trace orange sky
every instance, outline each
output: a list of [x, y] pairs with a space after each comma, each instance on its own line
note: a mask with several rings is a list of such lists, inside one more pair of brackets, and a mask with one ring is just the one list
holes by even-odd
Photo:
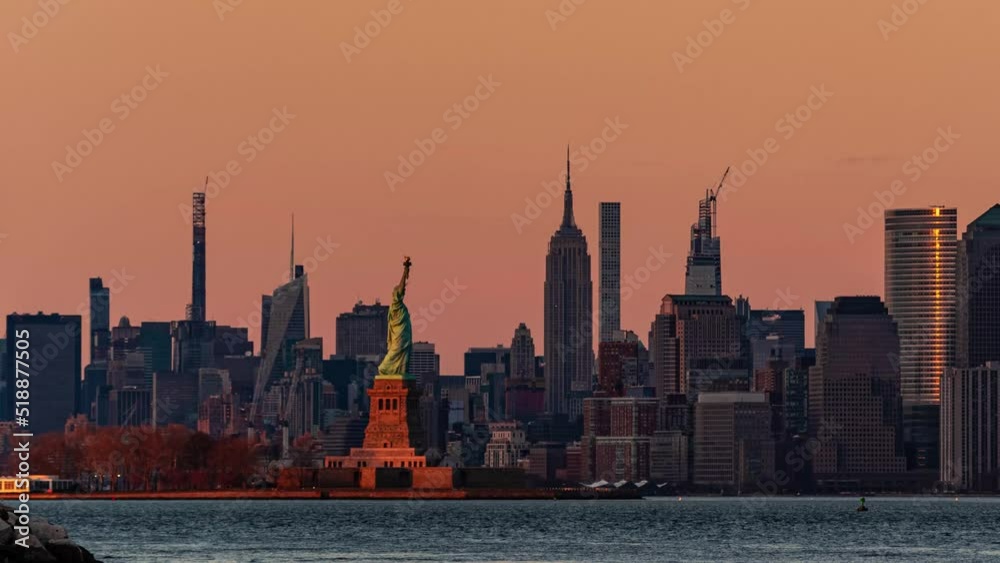
[[[564, 19], [557, 0], [453, 1], [249, 2], [219, 13], [226, 0], [69, 2], [48, 18], [35, 0], [7, 0], [0, 5], [3, 130], [0, 140], [0, 312], [74, 311], [87, 297], [87, 278], [122, 272], [133, 278], [113, 299], [112, 319], [165, 320], [180, 318], [190, 298], [190, 228], [179, 209], [208, 174], [234, 161], [240, 172], [208, 202], [208, 313], [220, 323], [243, 325], [287, 270], [289, 214], [296, 214], [299, 261], [316, 250], [318, 237], [340, 245], [311, 271], [312, 329], [333, 353], [334, 318], [359, 299], [388, 298], [406, 252], [414, 261], [408, 305], [427, 327], [414, 336], [437, 343], [445, 373], [461, 372], [461, 353], [470, 345], [508, 344], [518, 322], [527, 322], [541, 353], [544, 262], [547, 242], [562, 216], [559, 200], [518, 233], [513, 220], [563, 168], [564, 143], [590, 144], [615, 117], [627, 126], [602, 154], [573, 172], [577, 219], [589, 240], [597, 282], [597, 210], [599, 200], [622, 201], [622, 274], [636, 273], [655, 247], [673, 255], [623, 303], [622, 324], [645, 337], [662, 294], [682, 291], [688, 231], [704, 189], [773, 137], [768, 161], [719, 207], [724, 291], [763, 308], [788, 293], [791, 307], [805, 307], [811, 335], [813, 301], [841, 294], [882, 293], [882, 221], [850, 242], [843, 228], [897, 178], [907, 186], [892, 206], [958, 206], [960, 229], [995, 201], [995, 144], [1000, 2], [928, 0], [895, 29], [887, 29], [895, 5], [912, 9], [917, 0], [801, 1], [797, 0], [563, 1]], [[410, 176], [390, 190], [384, 175], [437, 129], [441, 143]], [[911, 157], [933, 146], [938, 128], [951, 128], [959, 137], [917, 180], [902, 168]], [[823, 86], [834, 94], [797, 129], [780, 129], [779, 121]], [[111, 132], [69, 172], [52, 169], [101, 122]], [[275, 108], [295, 115], [262, 151], [240, 144], [272, 122]], [[360, 28], [391, 7], [396, 13], [363, 48], [344, 54]], [[449, 111], [491, 76], [495, 85], [465, 118]], [[466, 288], [431, 319], [418, 312], [441, 296], [449, 280]], [[702, 33], [704, 47], [679, 71], [676, 56]], [[148, 66], [167, 75], [145, 81]], [[142, 102], [121, 100], [136, 88]], [[21, 18], [44, 23], [34, 30]]]

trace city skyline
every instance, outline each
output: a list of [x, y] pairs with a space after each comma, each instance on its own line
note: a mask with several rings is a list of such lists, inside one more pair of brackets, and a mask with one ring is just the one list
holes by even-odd
[[[206, 301], [203, 289], [206, 284], [204, 280], [206, 266], [205, 262], [212, 263], [204, 259], [205, 234], [204, 219], [203, 219], [201, 230], [195, 226], [195, 240], [194, 248], [195, 262], [188, 279], [189, 287], [188, 291], [195, 291], [195, 299], [189, 301], [197, 300]], [[248, 316], [235, 319], [237, 326], [250, 328], [250, 335], [251, 341], [255, 342], [258, 350], [266, 344], [260, 337], [262, 335], [261, 328], [269, 312], [263, 304], [258, 303]], [[35, 311], [31, 310], [12, 310], [8, 313], [27, 314], [41, 313], [50, 314], [78, 314], [83, 316], [83, 335], [89, 339], [88, 333], [95, 329], [89, 326], [89, 303], [86, 299], [79, 302], [74, 310], [63, 311], [49, 308], [43, 308]], [[791, 310], [801, 309], [804, 315], [807, 309], [813, 309], [811, 306], [818, 304], [821, 300], [804, 305], [800, 305], [799, 296], [778, 289], [775, 293], [774, 307], [769, 307], [774, 309], [783, 308]], [[110, 301], [110, 309], [114, 309], [115, 301], [113, 297], [127, 288], [130, 280], [127, 272], [113, 270], [111, 280], [116, 287], [104, 287], [105, 297], [105, 305]], [[273, 291], [277, 291], [289, 283], [296, 274], [295, 269], [299, 270], [298, 275], [309, 274], [308, 268], [296, 263], [302, 261], [302, 257], [297, 255], [294, 244], [294, 217], [293, 224], [291, 256], [292, 268], [289, 272], [288, 267], [280, 279], [281, 283], [274, 287]], [[933, 211], [935, 209], [946, 209], [953, 223], [960, 210], [939, 205], [925, 207], [911, 208], [890, 208], [886, 214], [889, 219], [900, 212], [916, 213]], [[596, 351], [601, 337], [595, 327], [601, 326], [599, 321], [600, 311], [594, 311], [592, 315], [592, 339], [596, 359]], [[457, 365], [461, 363], [461, 354], [472, 348], [479, 347], [488, 347], [494, 344], [487, 342], [478, 342], [466, 341], [459, 346], [464, 346], [456, 359], [450, 360]], [[571, 224], [575, 223], [572, 199], [573, 194], [569, 192], [569, 181], [567, 181], [568, 205], [568, 216], [565, 208], [562, 217], [563, 224], [568, 218]], [[370, 299], [360, 298], [354, 302], [353, 307], [366, 306], [387, 301], [381, 296], [377, 295]], [[866, 295], [874, 295], [886, 299], [888, 292], [865, 293], [860, 292], [829, 296], [829, 298], [855, 295], [859, 296]], [[174, 318], [175, 320], [182, 321], [186, 318], [190, 320], [190, 311], [198, 309], [189, 302], [184, 308], [185, 313]], [[601, 273], [601, 266], [598, 260], [591, 260], [591, 277], [599, 277]], [[584, 242], [587, 253], [592, 252], [596, 254], [600, 252], [600, 244], [589, 241]], [[965, 228], [959, 220], [957, 232], [952, 233], [953, 238], [940, 238], [956, 244], [959, 239], [957, 235]], [[112, 326], [116, 325], [119, 319], [131, 316], [127, 311], [123, 311], [119, 314], [112, 314], [111, 322]], [[593, 284], [591, 294], [594, 301], [600, 302], [600, 288]], [[91, 352], [85, 345], [83, 359], [84, 366], [90, 362]], [[455, 366], [452, 370], [442, 370], [441, 374], [461, 374], [462, 370]], [[879, 217], [884, 236], [888, 237], [886, 230], [886, 217]], [[192, 197], [195, 202], [202, 200], [203, 192], [192, 192]], [[330, 337], [329, 341], [334, 347], [330, 353], [343, 354], [335, 348], [336, 338]], [[627, 292], [631, 296], [630, 283], [621, 289], [622, 295]], [[221, 322], [213, 318], [211, 312], [206, 312], [205, 320]], [[87, 281], [91, 285], [90, 289], [92, 297], [93, 291], [92, 283], [96, 280], [102, 279], [92, 277]], [[506, 344], [501, 335], [495, 344], [501, 346]], [[751, 304], [757, 311], [763, 308], [751, 299]], [[335, 313], [338, 317], [349, 313], [350, 309]], [[305, 330], [311, 332], [313, 323], [309, 322]], [[816, 322], [823, 319], [816, 319], [815, 309], [810, 311]], [[435, 345], [439, 344], [423, 337], [422, 342], [430, 342]], [[166, 319], [148, 319], [154, 321], [170, 321], [171, 317]], [[544, 356], [544, 347], [539, 347], [539, 354]], [[704, 197], [699, 203], [700, 207], [706, 205]], [[815, 337], [815, 331], [807, 331], [811, 336]], [[600, 217], [603, 207], [599, 207], [598, 218]], [[599, 206], [607, 205], [607, 202], [598, 202]], [[887, 245], [887, 238], [879, 240]], [[811, 344], [815, 345], [815, 340], [807, 339]], [[883, 266], [883, 271], [888, 271], [888, 266]], [[630, 327], [622, 327], [622, 330], [630, 330]], [[331, 333], [335, 336], [336, 325]], [[455, 295], [456, 299], [460, 294], [460, 290]], [[267, 298], [268, 291], [262, 295]], [[569, 167], [572, 161], [566, 161]], [[730, 295], [722, 291], [721, 295]], [[449, 286], [446, 279], [445, 287]], [[703, 295], [701, 292], [693, 295]], [[544, 327], [544, 322], [538, 324]], [[586, 231], [582, 235], [586, 238]], [[681, 284], [683, 285], [685, 280], [682, 279]], [[621, 294], [618, 301], [622, 301]], [[805, 326], [810, 327], [808, 321]], [[681, 276], [686, 277], [682, 271]], [[420, 319], [419, 312], [416, 317]], [[418, 335], [423, 330], [418, 330]], [[993, 211], [992, 207], [987, 211]], [[245, 324], [239, 324], [242, 320]], [[983, 214], [972, 214], [978, 216]], [[198, 262], [199, 258], [203, 262]], [[212, 301], [210, 297], [207, 301]], [[768, 306], [763, 303], [761, 305]]]
[[859, 557], [936, 560], [997, 558], [991, 528], [1000, 514], [1000, 221], [993, 155], [1000, 114], [997, 110], [1000, 2], [985, 0], [700, 1], [463, 0], [75, 2], [70, 0], [0, 1], [3, 134], [0, 138], [0, 313], [0, 552], [2, 560], [133, 561], [358, 559], [628, 561], [823, 561]]
[[[577, 220], [596, 254], [599, 201], [620, 201], [624, 211], [621, 238], [622, 287], [655, 248], [673, 256], [622, 304], [621, 327], [643, 333], [664, 294], [681, 293], [692, 211], [727, 164], [737, 168], [772, 136], [779, 147], [748, 181], [719, 201], [719, 236], [724, 239], [723, 287], [730, 296], [745, 295], [760, 309], [789, 293], [810, 322], [813, 300], [883, 292], [881, 216], [859, 227], [859, 210], [880, 203], [874, 192], [891, 194], [891, 207], [955, 206], [961, 228], [990, 206], [986, 150], [997, 124], [987, 75], [989, 34], [975, 32], [998, 7], [982, 2], [947, 9], [926, 4], [895, 32], [879, 29], [892, 16], [892, 4], [832, 7], [820, 15], [793, 3], [670, 7], [671, 18], [655, 16], [666, 7], [646, 6], [651, 17], [590, 3], [551, 24], [545, 6], [523, 3], [490, 8], [491, 19], [529, 22], [513, 56], [502, 26], [484, 26], [484, 10], [453, 4], [405, 7], [382, 32], [348, 62], [341, 49], [380, 7], [315, 6], [313, 22], [244, 5], [220, 16], [202, 5], [138, 14], [139, 8], [92, 7], [85, 16], [66, 8], [28, 42], [4, 53], [20, 86], [0, 94], [5, 104], [26, 109], [10, 116], [12, 134], [0, 143], [12, 159], [0, 182], [10, 187], [6, 209], [46, 209], [48, 226], [40, 230], [36, 215], [7, 212], [0, 227], [0, 257], [10, 269], [33, 274], [0, 280], [0, 305], [5, 311], [75, 313], [90, 277], [133, 278], [112, 296], [112, 325], [123, 315], [136, 319], [179, 320], [190, 297], [189, 222], [181, 210], [206, 174], [219, 173], [233, 159], [242, 171], [209, 200], [208, 316], [223, 325], [246, 325], [259, 308], [259, 297], [282, 284], [287, 267], [287, 216], [296, 212], [300, 260], [317, 252], [329, 256], [310, 273], [314, 334], [332, 342], [336, 317], [358, 301], [389, 298], [390, 256], [420, 256], [410, 296], [415, 309], [433, 304], [451, 281], [466, 289], [414, 337], [437, 343], [444, 373], [457, 373], [466, 347], [504, 344], [521, 321], [541, 336], [545, 241], [559, 222], [558, 196], [518, 230], [512, 215], [527, 216], [525, 198], [537, 199], [545, 183], [560, 183], [561, 153], [568, 137], [578, 156], [574, 172]], [[406, 180], [390, 189], [384, 176], [439, 126], [449, 137]], [[116, 127], [73, 171], [57, 178], [52, 165], [107, 117]], [[727, 7], [736, 18], [680, 70], [673, 59]], [[430, 73], [405, 99], [396, 95], [400, 80], [413, 82], [411, 55], [452, 62], [420, 71]], [[125, 119], [109, 108], [159, 66], [146, 84], [157, 84]], [[950, 130], [958, 137], [926, 171], [909, 162]], [[311, 30], [285, 42], [255, 43], [256, 31], [293, 23]], [[247, 136], [274, 124], [273, 141], [249, 163], [239, 149]], [[821, 107], [788, 139], [775, 123], [811, 101]], [[629, 27], [637, 40], [627, 45], [592, 44], [592, 34]], [[38, 7], [30, 2], [3, 6], [12, 31]], [[442, 114], [478, 92], [477, 109], [456, 123]], [[67, 91], [59, 86], [65, 63], [93, 76]], [[591, 161], [577, 150], [606, 132], [606, 149]], [[479, 35], [467, 53], [450, 50], [448, 41]], [[107, 29], [100, 38], [86, 33], [88, 18], [98, 18]], [[513, 297], [524, 301], [523, 311], [496, 305]], [[496, 319], [488, 328], [463, 321], [484, 316]], [[135, 43], [126, 53], [112, 47], [124, 36]], [[749, 86], [731, 89], [719, 76], [731, 76]], [[383, 229], [374, 217], [387, 218], [403, 230]], [[232, 64], [231, 48], [253, 62]], [[185, 46], [165, 39], [179, 33], [189, 37]], [[813, 95], [824, 88], [833, 94], [822, 104]], [[902, 194], [889, 191], [895, 179], [905, 183]], [[430, 31], [442, 40], [414, 41]], [[91, 250], [114, 238], [106, 253]], [[961, 77], [960, 91], [945, 84]], [[358, 87], [340, 88], [344, 76]], [[400, 232], [416, 233], [401, 244]], [[771, 34], [775, 42], [752, 41]]]

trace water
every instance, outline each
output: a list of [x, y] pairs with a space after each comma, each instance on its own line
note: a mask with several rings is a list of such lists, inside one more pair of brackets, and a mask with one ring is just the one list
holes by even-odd
[[644, 561], [1000, 561], [1000, 499], [870, 498], [868, 513], [855, 513], [857, 499], [672, 499], [636, 501], [34, 501], [31, 511], [67, 527], [72, 537], [107, 562], [179, 562], [456, 561], [601, 561], [634, 563]]

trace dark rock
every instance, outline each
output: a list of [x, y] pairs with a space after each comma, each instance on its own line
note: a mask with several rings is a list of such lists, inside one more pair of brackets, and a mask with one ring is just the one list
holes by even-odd
[[104, 562], [97, 560], [86, 548], [80, 547], [83, 554], [84, 559], [84, 563], [102, 563]]
[[42, 547], [33, 547], [26, 550], [21, 550], [23, 554], [23, 559], [15, 560], [19, 563], [59, 563], [59, 560]]
[[11, 545], [13, 542], [15, 534], [13, 527], [8, 523], [6, 521], [0, 520], [0, 545]]
[[45, 546], [49, 553], [53, 555], [59, 563], [86, 563], [82, 549], [70, 540], [64, 539], [60, 540], [53, 540], [45, 543]]
[[101, 563], [89, 551], [70, 540], [64, 528], [50, 523], [45, 518], [33, 517], [30, 524], [30, 534], [27, 539], [28, 549], [12, 544], [17, 535], [12, 528], [16, 515], [13, 508], [7, 505], [0, 504], [0, 563]]

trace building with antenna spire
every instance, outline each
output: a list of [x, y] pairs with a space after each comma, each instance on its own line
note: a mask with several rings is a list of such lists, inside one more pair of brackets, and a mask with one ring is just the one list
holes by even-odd
[[294, 217], [293, 219], [290, 253], [290, 280], [274, 290], [270, 298], [263, 296], [262, 303], [266, 309], [266, 326], [262, 326], [261, 358], [254, 384], [254, 393], [248, 423], [251, 428], [257, 425], [259, 416], [266, 420], [276, 413], [260, 411], [263, 399], [273, 383], [280, 380], [284, 374], [294, 369], [296, 360], [295, 345], [311, 337], [310, 324], [310, 306], [308, 277], [302, 266], [294, 264]]
[[175, 341], [173, 365], [173, 371], [180, 373], [195, 373], [203, 367], [212, 367], [213, 343], [215, 339], [215, 323], [206, 321], [207, 305], [207, 292], [206, 275], [207, 267], [206, 244], [206, 194], [204, 190], [192, 192], [192, 270], [191, 301], [186, 308], [185, 320], [172, 322], [171, 332]]
[[722, 295], [721, 270], [721, 241], [717, 234], [717, 196], [729, 171], [728, 167], [716, 189], [707, 189], [705, 196], [699, 203], [698, 221], [691, 226], [691, 244], [686, 268], [685, 287], [685, 295]]
[[585, 236], [576, 224], [574, 218], [570, 171], [569, 150], [567, 146], [567, 168], [563, 218], [559, 227], [550, 239], [546, 261], [546, 277], [544, 285], [544, 311], [545, 403], [546, 412], [553, 415], [566, 414], [573, 418], [582, 415], [582, 399], [589, 394], [592, 388], [593, 349], [592, 344], [593, 317], [592, 307], [593, 293], [590, 257]]

